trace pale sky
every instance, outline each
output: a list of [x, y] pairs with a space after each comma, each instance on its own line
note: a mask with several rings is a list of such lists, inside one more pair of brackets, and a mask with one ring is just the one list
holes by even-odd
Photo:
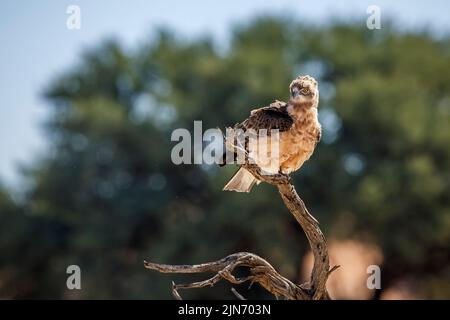
[[[332, 0], [307, 2], [302, 0], [292, 1], [286, 0], [204, 1], [100, 0], [42, 0], [38, 1], [12, 0], [1, 0], [0, 6], [0, 183], [15, 187], [21, 179], [17, 167], [19, 163], [29, 164], [46, 150], [46, 138], [42, 129], [42, 124], [46, 116], [48, 107], [41, 96], [44, 88], [56, 75], [73, 66], [82, 50], [92, 46], [109, 36], [113, 36], [131, 48], [135, 47], [145, 38], [152, 35], [152, 31], [159, 26], [167, 26], [187, 37], [205, 34], [212, 34], [218, 42], [226, 41], [231, 27], [238, 23], [243, 23], [255, 15], [271, 13], [297, 17], [307, 22], [326, 23], [332, 17], [367, 19], [366, 8], [372, 4], [380, 6], [382, 17], [393, 17], [395, 24], [401, 28], [410, 29], [427, 27], [441, 35], [450, 31], [450, 1], [417, 1], [417, 5], [409, 1], [376, 1], [356, 0], [340, 1]], [[78, 5], [81, 10], [81, 30], [71, 31], [66, 28], [66, 9], [70, 4]]]

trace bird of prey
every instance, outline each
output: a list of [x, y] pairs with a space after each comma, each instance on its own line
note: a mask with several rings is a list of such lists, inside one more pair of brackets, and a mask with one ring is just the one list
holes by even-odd
[[[321, 126], [318, 120], [318, 103], [319, 99], [318, 82], [312, 77], [307, 75], [298, 77], [292, 81], [289, 87], [290, 91], [290, 98], [288, 102], [276, 101], [265, 107], [253, 110], [248, 118], [242, 122], [235, 125], [232, 130], [264, 132], [272, 130], [278, 130], [278, 136], [277, 153], [266, 153], [273, 159], [268, 166], [256, 161], [257, 165], [264, 171], [275, 173], [289, 174], [299, 169], [305, 161], [309, 159], [321, 137]], [[255, 183], [260, 183], [249, 171], [241, 167], [225, 186], [223, 190], [242, 192], [249, 192]], [[249, 143], [244, 143], [243, 149], [248, 156], [254, 150], [249, 150]], [[273, 167], [272, 163], [276, 163], [275, 172]]]

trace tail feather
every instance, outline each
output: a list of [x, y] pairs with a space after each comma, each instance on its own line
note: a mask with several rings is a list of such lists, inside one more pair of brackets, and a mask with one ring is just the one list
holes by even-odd
[[250, 191], [255, 183], [259, 184], [260, 181], [255, 178], [250, 172], [243, 168], [240, 168], [225, 186], [223, 189], [225, 191], [248, 192], [250, 192]]

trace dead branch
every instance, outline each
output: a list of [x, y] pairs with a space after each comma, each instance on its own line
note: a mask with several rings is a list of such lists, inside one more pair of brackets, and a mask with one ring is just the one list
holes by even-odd
[[238, 292], [237, 291], [235, 288], [231, 288], [232, 293], [240, 300], [247, 300]]
[[[297, 285], [281, 275], [264, 259], [254, 254], [245, 252], [235, 253], [217, 261], [195, 265], [169, 265], [144, 262], [146, 268], [164, 273], [202, 273], [211, 272], [216, 274], [203, 281], [184, 284], [173, 284], [172, 293], [176, 299], [182, 299], [177, 290], [194, 288], [211, 287], [223, 279], [235, 284], [241, 284], [245, 282], [257, 283], [277, 298], [281, 297], [292, 300], [312, 300], [329, 299], [326, 287], [326, 282], [330, 274], [340, 266], [329, 267], [329, 260], [326, 240], [319, 227], [319, 223], [308, 211], [304, 203], [297, 193], [288, 176], [283, 174], [271, 175], [264, 175], [256, 165], [244, 164], [245, 168], [261, 181], [276, 186], [285, 204], [302, 228], [305, 233], [314, 256], [314, 264], [310, 281], [301, 285]], [[248, 267], [249, 275], [242, 278], [236, 278], [232, 273], [238, 267]], [[232, 292], [240, 299], [244, 298], [235, 291]]]

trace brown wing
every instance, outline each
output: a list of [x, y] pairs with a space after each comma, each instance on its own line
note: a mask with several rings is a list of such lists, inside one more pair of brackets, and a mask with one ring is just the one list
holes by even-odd
[[[258, 109], [252, 111], [250, 117], [241, 123], [236, 124], [233, 129], [242, 129], [245, 131], [251, 129], [257, 131], [261, 129], [267, 129], [267, 135], [270, 135], [270, 130], [274, 130], [276, 129], [280, 132], [286, 131], [290, 129], [293, 124], [293, 120], [290, 116], [287, 111], [287, 103], [278, 101], [276, 101], [269, 106]], [[230, 163], [227, 158], [228, 154], [226, 149], [222, 157], [223, 163], [219, 164], [221, 166]], [[234, 152], [233, 157], [230, 161], [236, 160], [237, 154]], [[246, 139], [245, 146], [247, 142]]]
[[257, 131], [261, 129], [267, 129], [268, 131], [276, 129], [280, 132], [286, 131], [290, 129], [293, 124], [293, 120], [287, 111], [287, 103], [277, 101], [273, 103], [269, 106], [252, 111], [250, 117], [236, 127], [246, 130], [253, 129]]

